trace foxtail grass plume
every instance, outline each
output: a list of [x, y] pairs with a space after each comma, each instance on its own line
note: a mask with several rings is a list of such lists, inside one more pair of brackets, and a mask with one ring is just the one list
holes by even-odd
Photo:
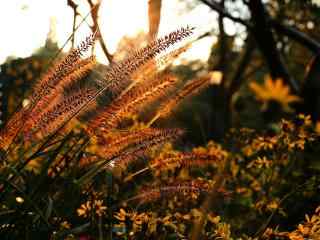
[[85, 39], [78, 47], [70, 52], [63, 60], [58, 62], [55, 66], [50, 69], [48, 73], [44, 75], [44, 76], [40, 81], [34, 88], [31, 100], [32, 105], [36, 104], [41, 98], [49, 94], [58, 84], [63, 78], [69, 74], [71, 69], [78, 63], [81, 57], [94, 43], [96, 36], [94, 33]]
[[191, 44], [187, 44], [187, 45], [181, 47], [177, 49], [173, 50], [158, 58], [150, 60], [137, 71], [136, 72], [136, 73], [132, 75], [133, 80], [136, 82], [140, 82], [140, 81], [151, 77], [160, 69], [164, 69], [171, 64], [177, 58], [182, 54], [188, 50]]
[[174, 154], [165, 154], [165, 155], [155, 159], [152, 161], [151, 166], [154, 166], [154, 168], [163, 170], [168, 169], [174, 167], [183, 167], [188, 168], [196, 166], [197, 167], [201, 167], [211, 165], [211, 164], [219, 162], [221, 159], [214, 155], [202, 153], [178, 153]]
[[159, 109], [153, 118], [148, 124], [148, 126], [150, 126], [159, 118], [164, 118], [168, 116], [181, 102], [182, 100], [195, 94], [205, 88], [210, 84], [211, 77], [210, 75], [206, 75], [204, 76], [199, 78], [188, 83], [180, 90], [178, 90], [177, 94], [162, 104], [159, 108]]
[[61, 100], [49, 110], [43, 113], [42, 114], [36, 127], [35, 132], [40, 132], [42, 136], [46, 136], [53, 132], [61, 126], [64, 122], [68, 120], [82, 108], [86, 104], [93, 98], [96, 91], [92, 89], [82, 89], [74, 93], [69, 96], [61, 98]]
[[42, 97], [34, 106], [30, 111], [29, 116], [23, 130], [25, 134], [27, 132], [31, 129], [35, 128], [43, 112], [45, 112], [49, 109], [60, 100], [59, 98], [63, 95], [64, 89], [70, 86], [75, 83], [80, 79], [84, 77], [94, 66], [96, 62], [95, 56], [94, 58], [93, 56], [88, 58], [79, 60], [77, 64], [70, 69], [70, 73], [67, 74], [59, 83], [49, 94]]
[[[112, 133], [110, 137], [106, 136], [102, 134], [97, 136], [98, 140], [97, 145], [99, 147], [99, 151], [97, 153], [101, 158], [106, 159], [111, 159], [119, 155], [123, 152], [131, 148], [138, 146], [142, 142], [147, 141], [155, 137], [159, 136], [163, 133], [163, 129], [149, 128], [143, 128], [145, 129], [122, 131], [118, 133]], [[86, 158], [79, 164], [83, 166], [97, 161], [97, 158], [91, 158]]]
[[14, 139], [23, 125], [26, 119], [27, 113], [28, 112], [26, 108], [22, 108], [21, 110], [14, 113], [9, 120], [3, 129], [1, 129], [0, 134], [0, 148], [6, 150]]
[[135, 201], [139, 203], [139, 204], [143, 204], [157, 201], [164, 197], [170, 197], [178, 195], [185, 196], [189, 195], [193, 193], [197, 195], [201, 193], [209, 193], [212, 188], [212, 183], [202, 180], [198, 179], [196, 180], [186, 181], [182, 181], [178, 180], [173, 183], [164, 186], [154, 187], [146, 187], [140, 190], [141, 193], [136, 196], [129, 199], [125, 202], [130, 202]]
[[107, 88], [113, 91], [117, 94], [126, 88], [131, 79], [133, 74], [137, 73], [141, 67], [148, 63], [148, 61], [153, 59], [161, 53], [178, 42], [179, 42], [193, 34], [194, 28], [186, 27], [187, 28], [182, 28], [170, 33], [163, 37], [153, 41], [143, 48], [138, 50], [131, 54], [125, 59], [117, 63], [113, 63], [109, 69], [106, 73], [104, 79], [101, 79], [98, 81], [102, 87]]
[[126, 150], [120, 153], [118, 157], [117, 157], [111, 161], [107, 162], [106, 167], [108, 169], [112, 169], [116, 167], [124, 169], [133, 161], [138, 158], [145, 155], [148, 152], [154, 147], [158, 147], [163, 144], [169, 141], [173, 141], [178, 139], [183, 134], [183, 130], [179, 129], [165, 129], [156, 131], [149, 135], [142, 138], [138, 138], [134, 143], [133, 146], [129, 146]]
[[124, 117], [137, 112], [144, 106], [148, 104], [167, 93], [175, 84], [177, 80], [177, 78], [170, 74], [163, 74], [165, 75], [160, 75], [155, 79], [149, 83], [145, 84], [140, 84], [134, 87], [127, 92], [116, 99], [108, 106], [102, 109], [101, 110], [97, 117], [90, 121], [88, 128], [89, 132], [94, 133], [95, 129], [102, 131], [109, 130], [117, 127], [118, 125]]

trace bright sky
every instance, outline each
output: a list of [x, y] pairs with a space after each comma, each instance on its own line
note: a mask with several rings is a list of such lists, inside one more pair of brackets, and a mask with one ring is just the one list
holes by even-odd
[[[9, 56], [24, 57], [30, 56], [35, 50], [44, 45], [49, 30], [50, 20], [54, 19], [56, 23], [56, 35], [59, 46], [61, 47], [72, 31], [72, 9], [68, 7], [66, 0], [7, 0], [1, 2], [0, 15], [0, 26], [3, 34], [0, 40], [1, 51], [0, 52], [0, 64]], [[147, 4], [148, 0], [102, 0], [100, 12], [100, 22], [101, 30], [108, 47], [111, 52], [115, 51], [119, 40], [125, 35], [133, 35], [142, 30], [147, 31]], [[201, 5], [191, 12], [183, 14], [178, 10], [182, 7], [177, 0], [163, 0], [162, 13], [160, 28], [160, 36], [183, 26], [189, 25], [197, 27], [199, 33], [208, 30], [208, 26], [216, 22], [216, 16], [206, 6]], [[212, 37], [198, 41], [185, 57], [193, 59], [206, 59], [214, 39]], [[76, 42], [81, 41], [90, 32], [87, 25], [83, 24], [76, 36]], [[80, 11], [83, 16], [87, 14], [89, 9], [85, 1], [81, 0]], [[97, 56], [100, 61], [105, 61], [103, 53], [97, 48]]]

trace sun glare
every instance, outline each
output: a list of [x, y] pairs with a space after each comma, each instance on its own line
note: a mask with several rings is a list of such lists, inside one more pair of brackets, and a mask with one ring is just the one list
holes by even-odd
[[146, 32], [148, 30], [147, 1], [110, 0], [111, 1], [103, 1], [101, 6], [100, 17], [100, 23], [103, 30], [104, 38], [108, 44], [111, 51], [115, 51], [117, 46], [118, 41], [125, 35], [133, 36], [140, 31]]
[[[10, 1], [4, 1], [1, 6], [0, 23], [1, 28], [6, 37], [0, 39], [1, 46], [5, 46], [0, 53], [0, 63], [4, 62], [9, 56], [16, 57], [25, 57], [29, 56], [36, 50], [44, 46], [49, 30], [50, 23], [59, 47], [61, 48], [72, 31], [73, 12], [64, 0], [43, 0], [39, 1], [35, 0], [12, 0]], [[147, 33], [148, 29], [148, 0], [109, 0], [107, 1], [102, 1], [99, 13], [99, 22], [102, 34], [108, 49], [112, 54], [116, 51], [118, 43], [124, 35], [133, 36], [142, 31]], [[205, 25], [204, 22], [213, 22], [215, 16], [202, 6], [186, 14], [181, 14], [177, 0], [163, 1], [161, 22], [158, 34], [162, 35], [176, 29], [186, 25], [201, 26]], [[185, 54], [185, 58], [194, 59], [206, 59], [209, 52], [208, 41], [213, 42], [214, 38], [206, 38], [194, 44], [196, 45]], [[74, 43], [78, 43], [86, 37], [90, 32], [88, 24], [92, 24], [89, 17], [86, 22], [81, 25], [77, 32]], [[89, 6], [83, 2], [78, 1], [80, 14], [83, 18], [89, 11]], [[107, 61], [105, 56], [98, 45], [96, 49], [96, 53], [98, 61], [103, 62]], [[65, 48], [66, 52], [70, 47], [69, 43]], [[77, 25], [82, 19], [78, 18]], [[202, 18], [198, 17], [201, 12]], [[14, 20], [11, 16], [15, 16]]]

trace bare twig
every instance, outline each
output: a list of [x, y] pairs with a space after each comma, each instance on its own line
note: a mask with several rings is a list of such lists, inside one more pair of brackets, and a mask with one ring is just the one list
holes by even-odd
[[92, 32], [97, 32], [97, 33], [99, 37], [99, 42], [104, 53], [109, 62], [112, 63], [113, 61], [113, 55], [109, 53], [109, 52], [106, 45], [101, 33], [99, 26], [98, 19], [98, 13], [100, 8], [101, 2], [99, 1], [95, 4], [91, 1], [93, 0], [87, 0], [89, 5], [91, 9], [91, 16], [93, 21], [93, 25], [91, 26]]
[[68, 0], [67, 4], [72, 8], [73, 12], [73, 21], [72, 34], [71, 43], [72, 49], [74, 48], [75, 44], [75, 39], [74, 37], [76, 29], [76, 19], [78, 15], [78, 14], [77, 10], [78, 6], [73, 0]]

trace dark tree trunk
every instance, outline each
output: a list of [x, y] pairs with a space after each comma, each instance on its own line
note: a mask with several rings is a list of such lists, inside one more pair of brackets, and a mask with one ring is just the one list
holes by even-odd
[[298, 85], [294, 80], [289, 74], [287, 70], [280, 54], [276, 46], [276, 42], [272, 32], [270, 23], [268, 20], [269, 16], [261, 0], [250, 0], [248, 5], [251, 13], [251, 17], [253, 24], [252, 31], [259, 48], [264, 56], [269, 67], [272, 78], [279, 78], [283, 79], [286, 83], [290, 85], [291, 88], [294, 93], [298, 93], [299, 89]]
[[[222, 140], [227, 130], [230, 126], [230, 122], [231, 114], [229, 107], [229, 101], [228, 101], [225, 87], [226, 79], [226, 74], [228, 70], [228, 54], [231, 49], [227, 49], [228, 47], [227, 40], [228, 37], [225, 32], [223, 20], [225, 18], [220, 14], [218, 20], [219, 29], [218, 56], [219, 60], [215, 66], [210, 66], [209, 69], [211, 71], [221, 71], [223, 75], [222, 76], [221, 83], [218, 85], [213, 85], [207, 90], [210, 91], [211, 99], [212, 103], [213, 113], [210, 120], [208, 132], [209, 138], [218, 141]], [[221, 0], [220, 5], [221, 8], [224, 8], [225, 0]]]

